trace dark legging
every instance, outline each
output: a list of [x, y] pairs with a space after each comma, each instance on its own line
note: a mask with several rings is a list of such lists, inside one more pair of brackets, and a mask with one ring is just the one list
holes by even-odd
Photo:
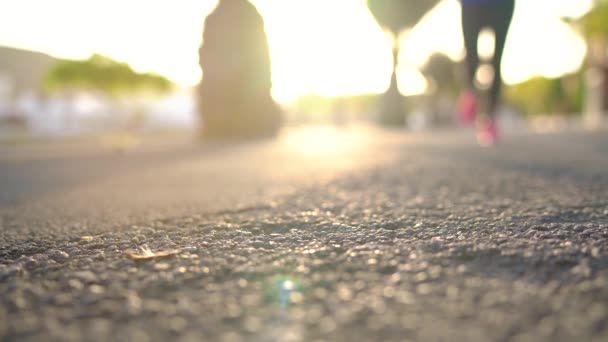
[[513, 14], [515, 5], [515, 0], [505, 0], [482, 4], [463, 4], [462, 9], [462, 25], [466, 52], [467, 76], [468, 86], [474, 89], [474, 83], [475, 75], [479, 66], [478, 43], [479, 34], [483, 29], [488, 28], [494, 32], [495, 36], [495, 44], [494, 55], [491, 62], [494, 72], [494, 78], [490, 90], [489, 96], [488, 111], [489, 115], [494, 115], [499, 103], [502, 84], [501, 62], [507, 35]]

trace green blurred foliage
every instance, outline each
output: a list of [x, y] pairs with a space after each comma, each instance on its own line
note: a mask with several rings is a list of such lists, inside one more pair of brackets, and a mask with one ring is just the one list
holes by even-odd
[[415, 26], [440, 0], [367, 0], [368, 7], [373, 15], [381, 26], [392, 33], [396, 38], [402, 30]]
[[442, 53], [434, 53], [429, 58], [421, 70], [423, 74], [427, 79], [433, 92], [437, 94], [454, 98], [458, 95], [461, 87], [461, 81], [457, 78], [458, 63], [454, 61], [448, 56]]
[[[546, 114], [565, 114], [582, 112], [585, 96], [584, 69], [580, 69], [577, 73], [556, 78], [535, 77], [519, 84], [507, 86], [505, 90], [505, 96], [508, 103], [514, 105], [525, 115]], [[608, 0], [596, 0], [592, 8], [584, 15], [577, 19], [564, 18], [564, 21], [568, 22], [589, 41], [597, 39], [604, 40], [608, 39]]]
[[546, 114], [561, 114], [580, 113], [582, 110], [585, 90], [582, 73], [568, 75], [558, 78], [546, 78], [538, 76], [521, 83], [507, 86], [505, 91], [506, 102], [514, 106], [525, 115]]
[[580, 26], [584, 35], [587, 37], [598, 36], [608, 37], [608, 0], [596, 0], [593, 8], [586, 14], [577, 21]]
[[162, 76], [150, 73], [136, 73], [128, 64], [119, 62], [98, 54], [94, 54], [89, 58], [85, 60], [60, 60], [49, 68], [45, 78], [45, 85], [48, 90], [52, 91], [62, 89], [81, 89], [102, 91], [111, 95], [116, 96], [138, 92], [144, 92], [163, 93], [172, 89], [173, 85], [169, 80]]

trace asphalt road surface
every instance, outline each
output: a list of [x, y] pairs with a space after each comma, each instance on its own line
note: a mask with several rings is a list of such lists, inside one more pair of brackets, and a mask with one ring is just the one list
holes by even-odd
[[[608, 132], [566, 132], [541, 135], [526, 133], [508, 135], [496, 149], [479, 148], [467, 132], [414, 134], [348, 127], [343, 129], [319, 128], [293, 131], [275, 140], [233, 144], [195, 144], [187, 136], [103, 144], [92, 141], [42, 142], [0, 146], [0, 341], [546, 341], [608, 341]], [[127, 253], [143, 248], [172, 255], [144, 260], [135, 260]]]

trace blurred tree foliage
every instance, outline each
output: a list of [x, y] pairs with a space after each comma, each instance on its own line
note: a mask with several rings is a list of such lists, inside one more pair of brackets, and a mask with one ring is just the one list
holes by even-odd
[[426, 13], [430, 11], [440, 0], [367, 0], [367, 4], [371, 12], [381, 26], [390, 32], [396, 37], [404, 30], [412, 27], [416, 25]]
[[150, 73], [136, 73], [128, 64], [119, 62], [98, 54], [94, 54], [89, 58], [85, 60], [60, 60], [49, 68], [45, 80], [45, 84], [48, 90], [69, 89], [82, 89], [102, 91], [111, 95], [117, 96], [123, 94], [129, 94], [140, 91], [160, 93], [168, 91], [174, 86], [169, 80], [162, 76]]
[[429, 58], [422, 69], [422, 72], [430, 84], [429, 86], [434, 93], [456, 98], [461, 88], [461, 83], [457, 76], [457, 70], [458, 64], [446, 55], [442, 53], [435, 53], [429, 57]]
[[[577, 113], [582, 111], [585, 93], [583, 69], [576, 73], [558, 78], [535, 77], [525, 82], [505, 87], [505, 95], [508, 103], [515, 105], [519, 110], [528, 115], [541, 114], [560, 114]], [[589, 12], [577, 19], [564, 18], [566, 22], [571, 23], [587, 40], [588, 44], [595, 43], [608, 40], [608, 0], [596, 0]]]
[[508, 104], [513, 105], [525, 115], [544, 114], [563, 114], [578, 113], [582, 111], [584, 98], [584, 86], [582, 73], [578, 73], [556, 78], [547, 78], [538, 76], [521, 83], [507, 86], [505, 90], [505, 96]]
[[608, 37], [608, 0], [596, 0], [593, 8], [586, 14], [577, 21], [580, 26], [583, 34], [587, 37], [597, 36]]

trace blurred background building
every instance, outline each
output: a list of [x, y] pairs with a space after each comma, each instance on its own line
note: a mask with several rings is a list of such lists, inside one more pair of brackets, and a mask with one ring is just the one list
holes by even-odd
[[29, 123], [44, 121], [45, 117], [37, 117], [40, 113], [40, 107], [44, 100], [44, 81], [47, 71], [52, 64], [56, 62], [55, 58], [42, 53], [0, 46], [0, 132], [9, 130], [24, 131], [28, 128]]

